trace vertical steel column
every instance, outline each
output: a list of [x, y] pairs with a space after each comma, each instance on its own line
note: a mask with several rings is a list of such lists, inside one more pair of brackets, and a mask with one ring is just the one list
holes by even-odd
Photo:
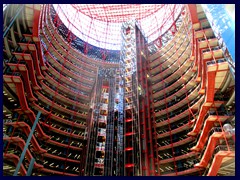
[[21, 5], [17, 11], [16, 15], [14, 16], [9, 25], [6, 29], [3, 34], [3, 38], [6, 36], [13, 24], [19, 15], [19, 13], [23, 10], [24, 6], [25, 5]]
[[18, 163], [15, 171], [13, 175], [13, 176], [17, 176], [19, 170], [21, 165], [26, 153], [27, 148], [28, 150], [28, 146], [29, 144], [31, 139], [37, 124], [40, 116], [41, 115], [41, 111], [38, 111], [38, 113], [33, 125], [30, 133], [27, 140], [26, 144], [22, 153], [20, 159]]
[[26, 176], [30, 176], [32, 174], [32, 170], [35, 162], [35, 160], [33, 157], [30, 162]]

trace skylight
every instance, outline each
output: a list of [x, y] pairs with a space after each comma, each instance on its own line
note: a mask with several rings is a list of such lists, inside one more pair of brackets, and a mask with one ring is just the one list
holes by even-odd
[[101, 48], [113, 50], [120, 50], [121, 46], [121, 27], [123, 22], [131, 20], [137, 20], [149, 43], [156, 39], [167, 30], [169, 29], [178, 16], [181, 11], [183, 5], [177, 4], [165, 4], [167, 5], [159, 4], [106, 4], [108, 5], [100, 4], [55, 4], [54, 7], [58, 15], [62, 21], [65, 25], [70, 30], [77, 36], [84, 41], [88, 42], [88, 43]]

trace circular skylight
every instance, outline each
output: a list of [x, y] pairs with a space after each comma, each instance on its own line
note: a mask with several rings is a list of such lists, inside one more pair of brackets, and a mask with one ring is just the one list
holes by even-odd
[[163, 34], [165, 31], [169, 29], [176, 19], [181, 11], [183, 5], [177, 4], [53, 4], [54, 7], [58, 15], [67, 28], [82, 40], [87, 42], [95, 46], [106, 49], [120, 50], [121, 46], [121, 29], [122, 23], [128, 21], [136, 19], [149, 43], [153, 41]]

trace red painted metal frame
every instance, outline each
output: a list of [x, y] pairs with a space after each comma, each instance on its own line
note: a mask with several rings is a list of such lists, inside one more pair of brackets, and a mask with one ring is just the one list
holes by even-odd
[[200, 162], [196, 164], [195, 163], [195, 167], [199, 167], [206, 168], [213, 154], [215, 147], [219, 144], [219, 140], [222, 139], [223, 139], [228, 135], [224, 132], [214, 132], [209, 139], [206, 149]]
[[219, 152], [215, 155], [215, 156], [211, 166], [207, 175], [208, 176], [217, 176], [218, 170], [219, 170], [221, 165], [222, 165], [222, 160], [226, 157], [236, 158], [235, 157], [235, 152], [229, 151], [221, 151]]
[[[96, 71], [96, 66], [91, 65], [94, 64], [95, 64], [99, 66], [106, 67], [116, 67], [120, 66], [118, 64], [109, 62], [96, 60], [85, 55], [74, 48], [73, 49], [70, 45], [69, 47], [69, 43], [64, 40], [63, 39], [58, 33], [52, 33], [54, 34], [50, 36], [58, 37], [56, 39], [60, 40], [59, 43], [60, 43], [66, 47], [68, 47], [68, 49], [70, 52], [68, 55], [69, 58], [70, 56], [72, 60], [77, 60], [74, 62], [78, 64], [81, 63], [85, 68], [85, 66], [94, 71], [95, 73]], [[56, 27], [57, 26], [54, 26], [50, 16], [50, 6], [48, 5], [46, 5], [47, 11], [46, 13], [47, 17], [48, 17], [46, 22], [42, 22], [45, 24], [46, 24], [46, 28], [48, 28], [51, 33], [53, 28], [55, 31]], [[85, 48], [88, 48], [87, 44], [85, 42]], [[71, 53], [74, 54], [76, 54], [76, 56], [72, 56]], [[73, 23], [72, 26], [74, 26]], [[64, 49], [63, 53], [65, 51]], [[60, 48], [62, 48], [61, 46]]]
[[[5, 153], [3, 155], [3, 160], [6, 159], [13, 162], [15, 165], [16, 167], [20, 159], [17, 155], [13, 154]], [[19, 171], [22, 176], [26, 176], [27, 172], [23, 164], [21, 164], [20, 169]]]

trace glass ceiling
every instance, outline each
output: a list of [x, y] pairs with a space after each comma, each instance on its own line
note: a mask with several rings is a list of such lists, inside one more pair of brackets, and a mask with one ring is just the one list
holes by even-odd
[[169, 29], [178, 16], [182, 9], [183, 5], [177, 4], [53, 4], [55, 10], [62, 21], [65, 25], [71, 31], [77, 36], [84, 41], [90, 44], [101, 48], [115, 50], [120, 50], [121, 46], [121, 27], [122, 23], [131, 20], [137, 20], [148, 42], [152, 42], [162, 35], [165, 31]]

